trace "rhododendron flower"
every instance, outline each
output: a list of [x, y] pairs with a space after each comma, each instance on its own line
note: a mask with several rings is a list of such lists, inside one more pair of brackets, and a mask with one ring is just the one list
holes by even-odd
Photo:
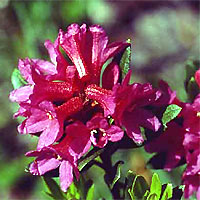
[[[118, 64], [114, 61], [109, 64], [103, 74], [102, 83], [102, 87], [100, 87], [100, 76], [102, 67], [107, 60], [119, 53], [131, 44], [124, 42], [117, 42], [108, 44], [108, 38], [102, 28], [96, 25], [87, 28], [85, 24], [80, 27], [76, 24], [73, 24], [68, 27], [66, 34], [61, 29], [57, 38], [54, 43], [47, 40], [44, 45], [48, 51], [51, 62], [37, 59], [28, 59], [20, 60], [18, 67], [27, 84], [23, 87], [13, 91], [10, 95], [10, 100], [19, 103], [20, 107], [17, 113], [15, 113], [14, 117], [22, 116], [26, 118], [18, 128], [19, 132], [25, 134], [26, 133], [39, 136], [37, 150], [27, 153], [27, 156], [32, 156], [37, 157], [35, 162], [30, 165], [30, 172], [36, 175], [42, 175], [48, 171], [59, 167], [60, 173], [61, 188], [65, 191], [71, 183], [73, 179], [73, 171], [78, 175], [77, 161], [83, 154], [87, 152], [92, 141], [95, 146], [104, 147], [108, 141], [116, 142], [123, 137], [123, 130], [119, 127], [115, 125], [109, 125], [106, 117], [114, 114], [116, 105], [114, 94], [112, 88], [119, 82], [120, 72]], [[74, 65], [69, 65], [60, 51], [59, 47], [63, 48], [71, 60]], [[99, 140], [91, 133], [98, 129], [102, 132], [99, 135]]]
[[164, 106], [168, 106], [166, 105], [173, 104], [180, 105], [182, 108], [181, 104], [182, 105], [178, 98], [176, 96], [176, 91], [172, 91], [172, 90], [166, 82], [162, 80], [160, 80], [159, 83], [159, 92], [157, 92], [158, 97], [157, 98], [156, 102], [153, 105], [159, 108], [159, 107]]
[[199, 184], [200, 174], [199, 170], [200, 154], [199, 148], [200, 134], [200, 119], [199, 115], [200, 109], [200, 95], [198, 95], [192, 104], [180, 102], [177, 98], [173, 98], [173, 100], [168, 102], [178, 104], [183, 108], [179, 115], [177, 119], [183, 119], [183, 125], [179, 125], [174, 121], [169, 122], [166, 131], [161, 134], [161, 135], [145, 145], [145, 149], [147, 152], [154, 153], [152, 152], [165, 153], [166, 155], [166, 161], [164, 167], [165, 170], [170, 170], [176, 167], [182, 159], [186, 161], [187, 166], [182, 178], [185, 186], [185, 190], [184, 194], [185, 198], [189, 198], [193, 193], [193, 192], [197, 191], [197, 200], [199, 197]]
[[[24, 78], [28, 83], [28, 85], [13, 91], [10, 96], [11, 100], [20, 103], [21, 107], [15, 116], [23, 116], [27, 118], [19, 128], [20, 132], [27, 133], [43, 132], [40, 134], [39, 147], [41, 147], [41, 144], [49, 145], [51, 140], [52, 143], [59, 139], [62, 135], [62, 128], [65, 120], [74, 120], [70, 117], [87, 107], [89, 101], [94, 102], [102, 107], [105, 117], [114, 113], [115, 106], [113, 94], [111, 90], [102, 88], [98, 85], [100, 78], [100, 73], [102, 66], [106, 60], [128, 46], [130, 44], [124, 43], [114, 43], [110, 45], [107, 45], [108, 39], [102, 28], [98, 26], [94, 26], [86, 31], [86, 26], [84, 25], [79, 29], [78, 24], [69, 26], [67, 34], [62, 35], [62, 30], [60, 33], [54, 44], [47, 40], [45, 44], [50, 56], [52, 63], [46, 61], [35, 59], [30, 59], [20, 60], [19, 65], [20, 72]], [[60, 44], [65, 50], [68, 48], [68, 43], [78, 47], [85, 44], [86, 37], [88, 44], [92, 44], [90, 49], [87, 45], [87, 50], [73, 51], [80, 59], [84, 58], [88, 65], [83, 67], [91, 72], [90, 80], [84, 83], [80, 77], [80, 67], [77, 63], [82, 62], [75, 59], [75, 55], [70, 54], [75, 66], [70, 66], [64, 58], [59, 49]], [[107, 68], [111, 70], [105, 70], [104, 77], [109, 75], [115, 77], [116, 71], [111, 68], [116, 68], [116, 64], [114, 65], [111, 63]], [[48, 101], [53, 104], [44, 110], [46, 111], [41, 110], [40, 105], [44, 101]], [[116, 84], [116, 77], [111, 81], [107, 79], [103, 80], [103, 85], [112, 85]], [[81, 37], [77, 41], [78, 31], [83, 29], [85, 31]], [[53, 119], [49, 119], [48, 113], [52, 113]], [[50, 131], [53, 127], [57, 127], [57, 131]], [[48, 135], [47, 141], [46, 143], [44, 135]], [[82, 53], [84, 56], [91, 55], [92, 57], [82, 57]], [[38, 113], [40, 113], [41, 117], [37, 119]], [[119, 68], [117, 73], [119, 77]], [[94, 106], [90, 107], [92, 111]], [[52, 127], [52, 122], [55, 126]]]
[[36, 160], [31, 164], [29, 168], [30, 172], [34, 175], [43, 175], [47, 172], [59, 167], [59, 173], [61, 188], [64, 192], [70, 186], [73, 180], [73, 171], [74, 171], [77, 179], [79, 178], [79, 174], [77, 166], [77, 162], [80, 157], [89, 150], [91, 144], [89, 138], [91, 133], [85, 129], [82, 129], [82, 124], [78, 122], [73, 124], [66, 127], [66, 137], [58, 144], [47, 146], [35, 151], [26, 152], [26, 156], [32, 157], [36, 157]]
[[184, 129], [180, 126], [174, 122], [173, 121], [168, 123], [168, 127], [166, 131], [164, 132], [158, 137], [154, 139], [149, 143], [145, 145], [145, 150], [150, 153], [156, 152], [161, 153], [165, 153], [166, 155], [166, 161], [164, 166], [164, 170], [165, 169], [169, 171], [177, 166], [181, 159], [185, 157], [185, 150], [183, 146], [184, 134]]
[[88, 29], [84, 23], [80, 28], [77, 24], [71, 24], [67, 29], [67, 33], [60, 30], [58, 38], [61, 46], [65, 51], [76, 67], [79, 74], [80, 79], [85, 79], [92, 83], [99, 84], [100, 78], [101, 69], [103, 65], [108, 59], [112, 57], [121, 50], [125, 48], [130, 44], [126, 43], [118, 42], [108, 44], [108, 38], [104, 30], [100, 26], [96, 25], [90, 26]]
[[43, 101], [37, 106], [39, 107], [33, 107], [29, 106], [26, 111], [28, 116], [26, 116], [26, 114], [23, 115], [27, 117], [23, 122], [18, 128], [19, 132], [23, 134], [35, 134], [39, 132], [43, 132], [40, 135], [38, 144], [38, 148], [42, 148], [43, 146], [47, 146], [53, 143], [59, 139], [62, 135], [62, 127], [63, 129], [62, 122], [61, 124], [59, 118], [57, 115], [54, 107], [52, 103], [47, 101]]
[[144, 140], [141, 134], [140, 127], [145, 127], [155, 131], [159, 130], [160, 123], [157, 117], [151, 112], [144, 107], [153, 104], [157, 100], [158, 92], [152, 88], [151, 84], [143, 84], [136, 83], [129, 85], [130, 78], [131, 74], [131, 70], [129, 72], [123, 81], [121, 85], [116, 85], [113, 89], [115, 98], [116, 106], [115, 112], [113, 117], [118, 125], [124, 126], [129, 137], [133, 139], [136, 143], [142, 143]]
[[200, 135], [200, 95], [198, 95], [192, 104], [186, 104], [184, 110], [183, 108], [182, 114], [184, 118], [184, 121], [183, 126], [185, 130], [185, 136], [183, 145], [184, 145], [186, 149], [191, 150], [197, 149], [199, 147]]
[[87, 122], [87, 128], [90, 130], [91, 134], [91, 142], [96, 146], [100, 147], [100, 148], [104, 147], [107, 143], [109, 141], [115, 142], [121, 140], [124, 134], [124, 131], [119, 127], [115, 125], [109, 125], [108, 120], [101, 115], [95, 115], [91, 120]]
[[[29, 157], [36, 157], [34, 162], [30, 163], [29, 170], [33, 175], [43, 175], [55, 169], [59, 169], [59, 175], [61, 188], [65, 193], [73, 181], [73, 172], [78, 180], [79, 176], [78, 164], [82, 156], [89, 151], [91, 145], [101, 148], [105, 147], [108, 142], [116, 142], [122, 140], [125, 131], [128, 136], [136, 143], [140, 143], [144, 142], [141, 131], [141, 127], [152, 130], [153, 132], [162, 131], [160, 120], [161, 114], [168, 105], [175, 104], [182, 107], [182, 111], [175, 120], [168, 122], [168, 127], [159, 137], [155, 138], [145, 146], [146, 151], [151, 152], [166, 153], [166, 161], [164, 169], [170, 170], [178, 165], [180, 161], [185, 159], [187, 167], [183, 175], [183, 182], [186, 186], [185, 197], [189, 198], [195, 190], [197, 193], [197, 197], [200, 198], [200, 188], [197, 182], [200, 174], [200, 157], [199, 153], [200, 125], [200, 96], [197, 96], [193, 104], [186, 104], [179, 101], [176, 96], [175, 92], [171, 90], [167, 83], [162, 80], [159, 84], [159, 89], [153, 89], [152, 85], [148, 83], [142, 84], [136, 83], [130, 84], [131, 69], [122, 81], [123, 64], [118, 58], [127, 54], [122, 54], [130, 44], [126, 42], [114, 42], [109, 44], [105, 31], [98, 25], [87, 27], [84, 23], [81, 27], [77, 24], [71, 24], [66, 31], [60, 30], [55, 42], [46, 40], [44, 44], [49, 54], [50, 61], [38, 59], [20, 59], [18, 67], [26, 85], [15, 90], [10, 93], [10, 100], [19, 104], [19, 109], [14, 115], [15, 118], [21, 116], [25, 118], [23, 122], [18, 126], [18, 131], [23, 134], [31, 134], [39, 137], [36, 150], [25, 153]], [[195, 75], [196, 82], [200, 86], [199, 69]], [[66, 55], [71, 61], [72, 65], [65, 59]], [[109, 63], [103, 71], [103, 65]], [[62, 54], [60, 48], [64, 50]], [[110, 58], [113, 58], [110, 63]]]
[[184, 196], [185, 198], [189, 198], [194, 192], [197, 192], [196, 197], [197, 195], [197, 199], [200, 199], [200, 187], [199, 183], [200, 177], [200, 151], [198, 147], [194, 152], [190, 153], [189, 151], [186, 158], [187, 162], [187, 167], [184, 173], [182, 178], [183, 180], [183, 184], [185, 185]]
[[200, 133], [200, 114], [199, 116], [200, 110], [200, 95], [198, 95], [192, 104], [186, 104], [185, 108], [183, 110], [183, 115], [184, 119], [183, 126], [185, 130], [185, 135], [183, 143], [184, 147], [186, 150], [186, 159], [187, 167], [184, 173], [182, 178], [183, 180], [183, 184], [185, 184], [185, 189], [184, 194], [185, 198], [189, 198], [196, 190], [197, 194], [197, 199], [199, 199], [200, 197], [200, 187], [199, 183], [200, 177], [200, 153], [199, 149]]

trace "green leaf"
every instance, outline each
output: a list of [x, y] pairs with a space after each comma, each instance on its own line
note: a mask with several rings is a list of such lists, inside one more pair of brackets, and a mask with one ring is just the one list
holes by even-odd
[[136, 172], [135, 174], [132, 170], [128, 170], [128, 171], [125, 181], [125, 186], [124, 191], [125, 195], [125, 199], [130, 199], [130, 196], [132, 200], [133, 199], [132, 197], [131, 188], [136, 176]]
[[87, 157], [85, 158], [81, 161], [78, 163], [78, 168], [80, 172], [89, 162], [93, 160], [101, 154], [104, 150], [105, 149], [101, 149], [97, 151], [90, 156], [89, 157], [85, 156]]
[[136, 172], [135, 174], [132, 170], [128, 170], [128, 172], [126, 178], [126, 186], [127, 188], [131, 188], [136, 176]]
[[186, 67], [185, 65], [186, 71], [186, 81], [190, 80], [191, 78], [192, 77], [193, 77], [196, 71], [196, 69], [197, 71], [200, 65], [200, 61], [198, 60], [188, 59], [186, 63]]
[[164, 190], [163, 194], [161, 198], [161, 200], [167, 200], [172, 197], [172, 192], [173, 194], [172, 190], [173, 192], [172, 184], [170, 184], [168, 183], [165, 190]]
[[[132, 47], [128, 46], [122, 56], [121, 61], [120, 59], [120, 64], [119, 64], [122, 71], [123, 78], [126, 74], [127, 74], [130, 68], [131, 56], [131, 48]], [[131, 39], [129, 39], [128, 38], [127, 43], [131, 43]]]
[[120, 161], [117, 166], [117, 168], [115, 176], [112, 183], [111, 183], [110, 187], [112, 190], [116, 182], [120, 179], [121, 175], [121, 165], [125, 163], [121, 161]]
[[190, 100], [193, 101], [198, 93], [200, 92], [200, 90], [198, 86], [194, 77], [191, 77], [187, 84], [187, 88], [186, 89]]
[[131, 198], [131, 200], [135, 200], [135, 199], [132, 193], [130, 188], [129, 187], [128, 192]]
[[145, 194], [148, 189], [149, 191], [149, 187], [146, 181], [143, 176], [137, 175], [135, 178], [134, 182], [133, 183], [131, 191], [132, 195], [135, 199], [142, 199]]
[[66, 195], [67, 200], [71, 200], [74, 199], [72, 200], [76, 199], [80, 199], [80, 195], [76, 186], [73, 181], [72, 183], [68, 189]]
[[43, 178], [48, 188], [51, 193], [48, 195], [52, 196], [53, 199], [58, 200], [65, 200], [64, 195], [63, 197], [63, 192], [61, 190], [59, 186], [56, 182], [56, 181], [51, 178], [52, 177], [43, 176]]
[[16, 89], [26, 84], [27, 83], [22, 76], [20, 72], [17, 68], [15, 68], [12, 73], [11, 77], [11, 81], [14, 89]]
[[87, 193], [86, 200], [93, 200], [94, 196], [94, 184], [92, 184], [92, 185], [89, 189]]
[[150, 193], [147, 198], [147, 200], [159, 200], [159, 199], [155, 193], [153, 194]]
[[182, 108], [177, 105], [173, 104], [172, 104], [168, 106], [165, 111], [162, 118], [162, 122], [164, 126], [165, 130], [167, 127], [167, 125], [166, 124], [178, 116], [179, 113], [181, 112]]
[[150, 193], [149, 190], [146, 190], [146, 191], [142, 199], [145, 200], [148, 198]]
[[159, 199], [161, 194], [162, 188], [162, 187], [158, 174], [154, 173], [152, 178], [152, 182], [150, 188], [150, 193], [152, 194], [156, 194], [158, 199]]

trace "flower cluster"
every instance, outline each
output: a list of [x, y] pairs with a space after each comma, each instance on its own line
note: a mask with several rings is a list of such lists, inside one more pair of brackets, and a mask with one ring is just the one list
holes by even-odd
[[[163, 128], [161, 121], [161, 108], [171, 104], [175, 104], [181, 106], [182, 110], [178, 118], [184, 118], [183, 126], [173, 121], [168, 124], [167, 130], [145, 147], [148, 152], [167, 152], [167, 160], [165, 168], [169, 170], [176, 166], [184, 157], [188, 164], [183, 179], [186, 189], [185, 197], [189, 197], [192, 192], [200, 188], [196, 185], [199, 174], [199, 153], [198, 146], [200, 131], [200, 119], [199, 115], [200, 107], [200, 96], [197, 97], [193, 104], [186, 104], [179, 101], [174, 93], [164, 81], [160, 82], [159, 89], [154, 89], [151, 84], [147, 83], [143, 84], [137, 83], [130, 84], [131, 70], [122, 79], [122, 69], [120, 68], [118, 59], [130, 44], [126, 42], [120, 42], [108, 43], [108, 38], [105, 32], [100, 26], [96, 25], [88, 27], [84, 24], [80, 26], [76, 24], [71, 24], [65, 32], [60, 30], [57, 38], [54, 43], [48, 40], [44, 44], [50, 56], [50, 62], [38, 59], [20, 59], [18, 67], [22, 76], [26, 82], [26, 85], [15, 90], [10, 93], [10, 100], [19, 104], [20, 108], [14, 115], [14, 117], [22, 116], [26, 119], [17, 127], [20, 134], [31, 134], [39, 137], [36, 150], [26, 153], [26, 156], [32, 157], [36, 157], [35, 161], [30, 164], [29, 170], [34, 175], [42, 175], [54, 169], [59, 169], [60, 184], [63, 191], [66, 191], [72, 182], [74, 173], [77, 179], [79, 178], [78, 161], [90, 149], [92, 145], [101, 148], [105, 147], [108, 142], [116, 142], [121, 140], [125, 132], [136, 144], [142, 144], [144, 141], [141, 131], [141, 127], [156, 133]], [[196, 75], [197, 82], [199, 85], [199, 71]], [[103, 71], [103, 65], [109, 62]]]
[[[178, 166], [182, 161], [186, 162], [187, 166], [184, 172], [182, 177], [182, 181], [185, 186], [184, 195], [185, 198], [189, 198], [197, 190], [197, 199], [200, 199], [200, 186], [199, 182], [200, 178], [200, 151], [199, 147], [200, 143], [200, 94], [196, 96], [196, 97], [193, 103], [183, 103], [176, 99], [171, 102], [172, 103], [180, 106], [182, 109], [176, 120], [171, 121], [168, 125], [168, 128], [161, 135], [151, 142], [146, 145], [145, 148], [147, 152], [154, 153], [152, 152], [165, 153], [166, 155], [166, 159], [164, 169], [169, 171]], [[195, 75], [196, 82], [199, 84], [199, 74], [200, 70], [198, 70]]]

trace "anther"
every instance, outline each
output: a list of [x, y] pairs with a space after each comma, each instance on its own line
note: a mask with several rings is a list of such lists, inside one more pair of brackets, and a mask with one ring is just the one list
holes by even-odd
[[49, 119], [52, 120], [54, 118], [51, 113], [48, 112], [46, 113]]

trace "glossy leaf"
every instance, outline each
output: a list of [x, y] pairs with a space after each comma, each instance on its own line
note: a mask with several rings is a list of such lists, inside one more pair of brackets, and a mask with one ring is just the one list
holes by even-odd
[[92, 184], [92, 185], [89, 189], [87, 193], [86, 200], [93, 200], [94, 198], [94, 184]]
[[152, 182], [150, 188], [150, 193], [152, 194], [156, 194], [156, 195], [159, 200], [161, 193], [162, 187], [158, 174], [154, 173], [152, 178]]
[[27, 83], [22, 76], [19, 70], [15, 68], [12, 73], [11, 77], [11, 81], [14, 89], [16, 89], [26, 84]]
[[[120, 63], [120, 67], [122, 71], [122, 75], [125, 76], [128, 72], [130, 68], [131, 56], [131, 48], [129, 45], [129, 48], [128, 46], [122, 56]], [[129, 39], [128, 38], [127, 43], [131, 43], [131, 40]]]
[[146, 199], [147, 200], [159, 200], [158, 196], [154, 193], [152, 194], [150, 193]]
[[137, 176], [136, 173], [132, 172], [134, 171], [128, 170], [128, 172], [126, 178], [126, 183], [125, 183], [127, 188], [131, 188], [136, 176]]
[[167, 200], [172, 197], [172, 184], [170, 184], [168, 183], [165, 189], [161, 198], [161, 200]]
[[136, 176], [136, 175], [133, 171], [129, 170], [128, 171], [125, 181], [125, 189], [124, 191], [125, 195], [125, 199], [132, 199], [130, 200], [134, 199], [132, 197], [131, 188]]
[[149, 187], [146, 181], [143, 176], [137, 175], [135, 178], [134, 182], [133, 183], [131, 191], [132, 195], [135, 199], [142, 199], [145, 194], [148, 189], [149, 191]]
[[80, 199], [80, 195], [76, 186], [74, 183], [75, 182], [73, 182], [68, 189], [66, 195], [67, 200], [71, 200], [74, 199], [72, 200], [79, 199]]
[[48, 195], [50, 195], [53, 199], [58, 200], [65, 200], [65, 198], [62, 191], [61, 191], [59, 186], [55, 180], [54, 180], [50, 177], [44, 176], [43, 178], [48, 188], [51, 193], [48, 193]]
[[181, 111], [183, 109], [177, 105], [173, 104], [172, 104], [168, 106], [165, 111], [162, 118], [162, 122], [164, 126], [165, 130], [167, 127], [167, 123], [176, 118]]
[[149, 197], [150, 193], [149, 190], [146, 190], [146, 191], [142, 199], [145, 200]]

